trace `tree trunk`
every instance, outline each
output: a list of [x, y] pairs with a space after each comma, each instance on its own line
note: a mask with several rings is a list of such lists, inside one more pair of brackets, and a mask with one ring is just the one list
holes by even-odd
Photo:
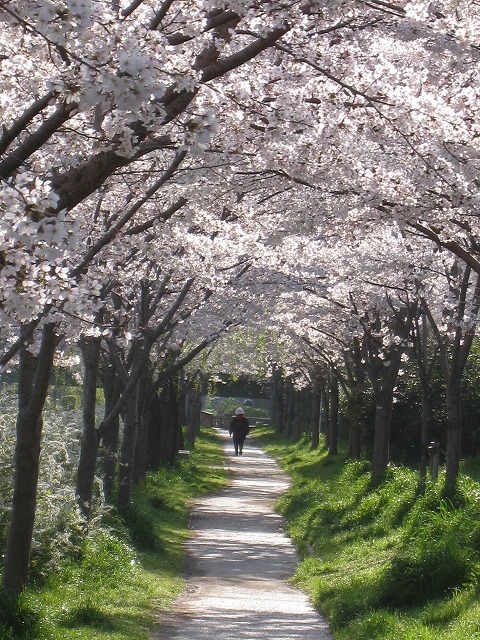
[[380, 479], [384, 474], [387, 468], [389, 461], [389, 455], [390, 435], [393, 406], [394, 389], [398, 374], [401, 358], [401, 351], [400, 349], [390, 354], [390, 361], [388, 366], [381, 365], [382, 381], [372, 379], [376, 407], [375, 412], [374, 437], [372, 460], [372, 474], [374, 479]]
[[147, 470], [152, 471], [158, 471], [161, 463], [162, 449], [161, 424], [162, 424], [162, 409], [158, 393], [155, 393], [150, 402], [149, 420], [146, 437], [147, 445], [147, 459], [146, 457]]
[[428, 389], [422, 384], [421, 397], [421, 447], [420, 470], [420, 477], [425, 478], [427, 473], [428, 461], [429, 430], [429, 426], [431, 410], [430, 394]]
[[179, 406], [176, 381], [172, 379], [168, 381], [166, 412], [166, 422], [165, 457], [164, 459], [166, 464], [173, 465], [176, 459], [178, 450], [183, 447], [183, 440], [180, 428], [179, 419]]
[[460, 464], [462, 422], [461, 399], [461, 387], [459, 378], [454, 378], [447, 382], [446, 389], [447, 425], [446, 471], [445, 486], [445, 491], [446, 495], [451, 496], [455, 493]]
[[84, 337], [80, 342], [84, 366], [83, 387], [83, 429], [80, 456], [77, 472], [76, 494], [82, 515], [88, 520], [90, 516], [92, 501], [98, 446], [95, 424], [96, 394], [101, 338], [91, 337]]
[[293, 427], [294, 405], [294, 390], [290, 379], [286, 381], [285, 406], [285, 418], [284, 431], [287, 438], [290, 438], [292, 435]]
[[350, 426], [349, 433], [349, 456], [355, 460], [359, 460], [362, 452], [362, 427], [361, 425], [364, 418], [361, 408], [362, 392], [358, 387], [354, 387], [351, 391], [348, 404], [348, 413]]
[[330, 391], [330, 414], [329, 437], [329, 447], [328, 449], [329, 455], [336, 455], [338, 452], [338, 422], [339, 400], [339, 387], [337, 375], [331, 374], [329, 387]]
[[390, 424], [391, 426], [392, 404], [389, 398], [385, 397], [380, 397], [377, 401], [375, 416], [374, 439], [372, 463], [372, 473], [375, 478], [380, 478], [386, 471], [389, 461]]
[[330, 412], [329, 395], [326, 386], [324, 385], [321, 392], [321, 403], [322, 409], [321, 414], [320, 429], [320, 433], [323, 433], [325, 437], [325, 445], [328, 449], [329, 445], [330, 427]]
[[138, 426], [138, 381], [126, 401], [126, 403], [119, 466], [118, 504], [119, 512], [125, 512], [131, 503], [131, 493], [133, 482], [134, 460], [136, 445]]
[[180, 406], [186, 406], [185, 415], [185, 420], [182, 420], [182, 416], [180, 416], [180, 422], [186, 421], [187, 431], [187, 445], [189, 449], [193, 449], [195, 445], [195, 437], [199, 434], [202, 400], [202, 386], [198, 385], [192, 387], [187, 395], [185, 404], [180, 398]]
[[6, 549], [3, 573], [3, 588], [17, 594], [21, 592], [27, 582], [36, 506], [42, 426], [42, 413], [47, 395], [54, 355], [58, 340], [56, 336], [54, 324], [48, 324], [43, 328], [41, 346], [38, 355], [34, 357], [24, 345], [20, 351], [19, 368], [18, 399], [19, 407], [16, 426], [16, 438], [14, 488], [11, 519]]
[[274, 367], [272, 373], [272, 419], [275, 426], [275, 430], [278, 435], [284, 431], [284, 417], [285, 413], [284, 410], [285, 406], [284, 393], [284, 381], [280, 367]]
[[134, 459], [133, 484], [145, 481], [147, 470], [147, 440], [148, 426], [150, 422], [150, 417], [151, 401], [154, 391], [150, 368], [141, 375], [139, 383], [137, 404], [138, 420], [138, 428], [136, 440], [136, 449]]
[[[103, 486], [105, 498], [108, 503], [112, 504], [114, 499], [119, 443], [119, 435], [120, 423], [119, 416], [116, 416], [111, 426], [105, 433], [102, 440], [103, 470]], [[103, 385], [105, 400], [105, 410], [104, 415], [108, 416], [119, 400], [121, 393], [121, 384], [117, 374], [113, 366], [108, 366], [104, 372]]]
[[179, 428], [177, 391], [174, 379], [168, 379], [154, 401], [152, 408], [152, 419], [150, 427], [150, 437], [154, 436], [157, 451], [155, 463], [157, 467], [163, 465], [173, 465], [175, 461], [178, 450], [183, 447], [180, 428]]
[[321, 389], [319, 380], [315, 380], [312, 393], [311, 426], [311, 449], [316, 449], [319, 445], [320, 414], [321, 410]]
[[294, 442], [298, 442], [301, 438], [302, 434], [301, 405], [300, 394], [298, 391], [293, 388], [292, 391], [292, 401], [293, 423], [293, 438]]

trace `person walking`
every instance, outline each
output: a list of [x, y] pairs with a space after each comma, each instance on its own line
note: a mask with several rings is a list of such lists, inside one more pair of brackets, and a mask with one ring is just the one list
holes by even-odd
[[235, 455], [241, 455], [243, 450], [243, 444], [250, 429], [248, 421], [244, 414], [244, 411], [242, 407], [238, 407], [235, 412], [235, 416], [232, 418], [230, 426], [229, 433], [233, 438], [234, 447], [235, 451]]

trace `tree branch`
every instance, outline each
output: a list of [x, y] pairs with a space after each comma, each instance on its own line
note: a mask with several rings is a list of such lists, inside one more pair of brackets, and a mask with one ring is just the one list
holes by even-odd
[[129, 236], [138, 234], [143, 232], [149, 229], [158, 221], [166, 221], [170, 219], [177, 211], [187, 204], [187, 198], [181, 197], [173, 204], [169, 208], [142, 224], [139, 224], [132, 227], [125, 231], [125, 235]]
[[111, 229], [95, 243], [87, 253], [81, 262], [71, 273], [71, 277], [75, 277], [82, 273], [95, 256], [106, 246], [131, 219], [134, 215], [173, 175], [187, 154], [187, 150], [182, 150], [177, 153], [168, 169], [147, 191], [144, 197], [140, 199], [131, 207], [127, 211]]
[[[62, 103], [51, 116], [47, 118], [43, 124], [32, 134], [12, 151], [4, 160], [0, 162], [0, 177], [6, 179], [10, 177], [23, 163], [29, 157], [46, 143], [53, 134], [57, 132], [62, 125], [69, 119], [73, 111], [78, 107], [74, 104], [68, 104]], [[2, 138], [2, 140], [5, 134], [5, 130]]]
[[0, 155], [3, 155], [11, 143], [19, 134], [25, 130], [28, 125], [43, 109], [47, 107], [56, 94], [52, 91], [51, 91], [37, 100], [18, 118], [17, 118], [9, 129], [3, 126], [3, 132], [0, 138]]
[[446, 249], [459, 258], [469, 266], [470, 266], [475, 273], [480, 274], [480, 261], [476, 258], [466, 249], [461, 246], [457, 241], [449, 240], [441, 240], [439, 233], [432, 229], [420, 223], [414, 222], [406, 222], [407, 226], [419, 232], [423, 236], [431, 240], [438, 245]]

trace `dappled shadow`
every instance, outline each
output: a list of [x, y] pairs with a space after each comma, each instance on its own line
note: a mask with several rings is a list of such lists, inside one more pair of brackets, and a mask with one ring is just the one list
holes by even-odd
[[277, 464], [252, 442], [247, 440], [242, 456], [234, 456], [232, 444], [227, 432], [218, 430], [227, 455], [227, 464], [233, 475], [227, 487], [219, 492], [198, 500], [191, 518], [191, 536], [186, 545], [188, 555], [187, 572], [188, 588], [177, 601], [172, 611], [162, 618], [162, 622], [152, 640], [215, 640], [239, 639], [332, 640], [326, 622], [315, 611], [304, 594], [288, 585], [287, 581], [293, 573], [298, 560], [295, 550], [283, 532], [283, 518], [273, 512], [275, 501], [290, 487], [290, 479], [280, 469]]
[[328, 629], [326, 623], [320, 621], [319, 617], [306, 612], [250, 612], [237, 609], [238, 601], [232, 600], [230, 608], [223, 610], [209, 609], [200, 614], [196, 614], [194, 620], [188, 613], [167, 621], [165, 626], [166, 636], [171, 640], [231, 640], [237, 639], [260, 640], [264, 639], [273, 640], [320, 640], [332, 637], [328, 633]]

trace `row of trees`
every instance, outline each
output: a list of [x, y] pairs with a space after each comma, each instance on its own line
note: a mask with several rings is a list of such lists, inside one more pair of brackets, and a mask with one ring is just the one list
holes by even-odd
[[[414, 358], [425, 394], [423, 411], [427, 417], [431, 363], [438, 352], [445, 380], [448, 412], [447, 490], [454, 491], [460, 455], [460, 382], [476, 327], [479, 272], [476, 212], [478, 193], [478, 92], [475, 71], [480, 55], [476, 41], [479, 12], [475, 2], [342, 1], [268, 2], [194, 0], [78, 1], [0, 0], [0, 65], [3, 130], [0, 136], [0, 294], [2, 367], [18, 369], [18, 405], [13, 506], [3, 572], [3, 587], [18, 593], [26, 583], [34, 522], [43, 413], [54, 363], [65, 363], [78, 349], [82, 355], [83, 431], [76, 489], [83, 517], [88, 520], [100, 442], [105, 450], [104, 487], [110, 497], [116, 481], [119, 508], [128, 506], [132, 484], [161, 462], [170, 462], [180, 443], [180, 424], [184, 422], [182, 396], [189, 390], [199, 394], [207, 374], [220, 369], [268, 374], [281, 370], [298, 386], [320, 385], [327, 371], [334, 407], [338, 383], [350, 397], [352, 417], [360, 410], [355, 400], [371, 388], [376, 401], [373, 472], [380, 475], [387, 464], [390, 422], [396, 380], [406, 358]], [[103, 421], [95, 422], [96, 387], [104, 386], [106, 405]], [[352, 454], [361, 453], [361, 438], [352, 420]], [[226, 339], [237, 327], [242, 334], [236, 341]], [[254, 335], [256, 358], [246, 347]]]

